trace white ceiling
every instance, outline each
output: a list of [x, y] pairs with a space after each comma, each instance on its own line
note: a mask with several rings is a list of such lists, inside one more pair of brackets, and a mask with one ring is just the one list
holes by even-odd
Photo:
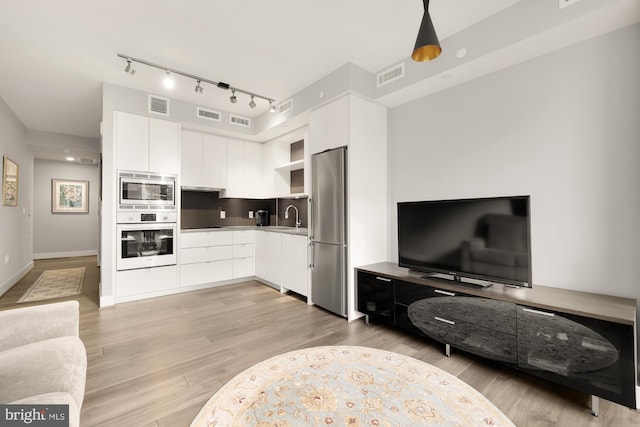
[[[258, 108], [251, 110], [242, 96], [233, 107], [228, 101], [229, 93], [206, 85], [203, 94], [195, 94], [193, 80], [177, 78], [178, 86], [170, 93], [161, 87], [161, 71], [138, 65], [134, 76], [124, 73], [125, 61], [116, 55], [122, 53], [216, 81], [223, 81], [240, 88], [279, 100], [284, 100], [348, 62], [354, 63], [373, 73], [409, 57], [420, 25], [423, 7], [421, 0], [270, 0], [118, 0], [98, 1], [76, 0], [2, 0], [0, 19], [0, 95], [28, 129], [98, 138], [101, 112], [101, 83], [105, 82], [181, 99], [251, 117], [264, 112], [268, 105], [258, 100]], [[515, 4], [521, 0], [432, 0], [430, 7], [431, 16], [440, 39], [445, 39]], [[403, 102], [390, 96], [390, 106]], [[555, 2], [559, 0], [522, 0]]]

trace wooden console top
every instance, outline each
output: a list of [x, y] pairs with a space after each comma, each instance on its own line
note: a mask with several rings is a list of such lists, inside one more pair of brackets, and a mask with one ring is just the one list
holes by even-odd
[[535, 285], [531, 288], [515, 288], [495, 283], [491, 286], [483, 288], [470, 285], [443, 282], [421, 277], [426, 274], [399, 267], [396, 263], [385, 262], [357, 267], [356, 269], [385, 277], [413, 283], [426, 285], [436, 288], [520, 304], [545, 309], [629, 325], [636, 325], [636, 299], [627, 298]]

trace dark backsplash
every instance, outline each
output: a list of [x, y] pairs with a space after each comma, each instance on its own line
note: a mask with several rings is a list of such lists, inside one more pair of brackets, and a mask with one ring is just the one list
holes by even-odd
[[[288, 221], [284, 219], [284, 211], [287, 205], [292, 204], [298, 208], [303, 229], [307, 227], [307, 198], [289, 199], [254, 199], [220, 198], [218, 192], [183, 191], [181, 193], [181, 229], [204, 228], [215, 226], [248, 226], [255, 225], [255, 218], [249, 218], [249, 211], [266, 210], [270, 212], [270, 225], [276, 225], [295, 226], [295, 211], [290, 208]], [[220, 211], [225, 211], [225, 219], [220, 218]], [[278, 207], [276, 216], [276, 205]]]

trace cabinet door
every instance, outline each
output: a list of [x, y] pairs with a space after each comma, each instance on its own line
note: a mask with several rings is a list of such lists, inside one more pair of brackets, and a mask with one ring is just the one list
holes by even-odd
[[[182, 186], [193, 187], [202, 187], [203, 161], [203, 136], [201, 133], [188, 130], [183, 130], [181, 136], [181, 160], [180, 177]], [[224, 160], [226, 165], [226, 157]]]
[[229, 139], [227, 145], [227, 180], [226, 189], [224, 193], [224, 197], [244, 197], [244, 190], [245, 186], [244, 181], [244, 142], [239, 140]]
[[149, 171], [149, 118], [143, 116], [121, 112], [115, 112], [114, 117], [115, 138], [116, 146], [116, 169], [138, 171]]
[[255, 252], [256, 256], [255, 261], [255, 275], [260, 278], [265, 280], [273, 285], [280, 286], [281, 282], [282, 256], [282, 247], [281, 234], [272, 232], [257, 231], [256, 235]]
[[344, 146], [348, 146], [349, 140], [349, 123], [350, 119], [349, 108], [349, 97], [346, 96], [311, 112], [309, 118], [309, 149], [310, 154], [315, 154], [333, 148]]
[[394, 323], [394, 280], [387, 278], [364, 272], [358, 270], [357, 277], [357, 305], [358, 311], [368, 315], [376, 321], [393, 325]]
[[251, 142], [244, 142], [244, 169], [245, 197], [250, 198], [262, 198], [264, 193], [263, 154], [263, 148], [262, 144]]
[[518, 367], [537, 376], [586, 392], [635, 409], [635, 389], [634, 331], [632, 325], [626, 325], [580, 316], [523, 306], [518, 305], [517, 316]]
[[210, 188], [226, 188], [227, 184], [227, 138], [215, 135], [208, 134], [204, 134], [202, 141], [202, 149], [201, 156], [203, 164], [202, 171], [202, 186]]
[[160, 119], [149, 118], [149, 171], [161, 173], [178, 174], [179, 132], [179, 127], [178, 123]]
[[308, 244], [307, 237], [294, 235], [282, 234], [282, 287], [304, 296], [308, 296], [308, 260], [307, 256]]

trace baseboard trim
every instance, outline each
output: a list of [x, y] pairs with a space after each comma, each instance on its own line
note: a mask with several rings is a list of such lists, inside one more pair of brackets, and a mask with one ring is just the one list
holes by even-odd
[[14, 286], [18, 282], [33, 268], [35, 262], [31, 261], [28, 264], [15, 274], [12, 276], [5, 282], [0, 286], [0, 296], [1, 296]]
[[33, 253], [33, 259], [43, 259], [60, 258], [64, 258], [86, 256], [93, 256], [93, 255], [97, 256], [97, 250], [90, 250], [86, 251], [76, 251], [64, 252], [42, 253]]

